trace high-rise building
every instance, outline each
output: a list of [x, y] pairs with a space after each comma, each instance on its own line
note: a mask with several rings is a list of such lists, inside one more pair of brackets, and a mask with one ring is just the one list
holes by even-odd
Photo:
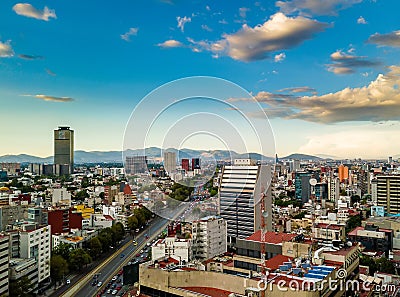
[[170, 174], [176, 170], [176, 153], [174, 152], [164, 152], [164, 169]]
[[336, 177], [329, 177], [328, 180], [328, 199], [330, 202], [334, 202], [336, 205], [338, 201], [340, 194], [340, 183], [338, 178]]
[[192, 170], [194, 171], [196, 169], [200, 169], [200, 158], [192, 158]]
[[311, 194], [311, 187], [309, 182], [312, 176], [310, 173], [306, 172], [296, 172], [295, 175], [295, 198], [302, 203], [305, 203], [309, 201]]
[[147, 163], [147, 157], [145, 156], [126, 156], [126, 162], [125, 167], [127, 175], [128, 174], [134, 174], [145, 173], [147, 170], [148, 172]]
[[0, 234], [0, 295], [8, 295], [9, 283], [9, 247], [10, 243], [9, 236], [7, 235]]
[[343, 165], [342, 163], [340, 166], [339, 164], [338, 170], [339, 180], [340, 182], [344, 182], [344, 181], [349, 179], [349, 169], [348, 167]]
[[229, 244], [235, 244], [237, 238], [246, 238], [261, 228], [261, 196], [263, 192], [266, 194], [264, 198], [264, 208], [266, 212], [266, 230], [272, 231], [272, 206], [271, 190], [269, 185], [271, 180], [271, 167], [268, 165], [230, 165], [223, 168], [222, 176], [219, 194], [219, 211], [220, 215], [227, 223], [227, 234]]
[[377, 178], [377, 202], [378, 206], [383, 206], [386, 213], [396, 214], [400, 213], [400, 175], [379, 175], [375, 178]]
[[206, 260], [222, 254], [227, 251], [227, 225], [225, 220], [219, 217], [213, 216], [203, 218], [192, 223], [193, 252], [193, 257]]
[[[74, 157], [74, 131], [69, 128], [71, 127], [60, 127], [56, 130], [54, 130], [54, 165], [67, 165], [69, 170], [69, 174], [73, 173]], [[65, 173], [60, 170], [59, 174], [60, 173]]]
[[186, 172], [191, 170], [190, 169], [189, 159], [182, 159], [181, 161], [181, 165], [182, 169], [186, 171]]

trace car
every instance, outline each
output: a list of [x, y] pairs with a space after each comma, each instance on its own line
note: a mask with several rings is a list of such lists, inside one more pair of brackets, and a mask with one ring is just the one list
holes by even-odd
[[145, 252], [144, 251], [143, 248], [140, 252], [141, 253]]
[[66, 282], [66, 284], [70, 284], [71, 283], [70, 279], [67, 279]]
[[123, 269], [122, 269], [117, 273], [120, 275], [124, 274], [123, 273]]
[[97, 281], [95, 280], [92, 282], [92, 286], [96, 286], [97, 285]]
[[120, 277], [117, 281], [117, 283], [120, 283], [122, 280]]
[[111, 289], [109, 289], [105, 292], [108, 294], [110, 294], [112, 292]]
[[103, 283], [100, 281], [97, 283], [98, 288], [99, 287], [101, 287]]
[[117, 284], [114, 283], [111, 287], [113, 289], [115, 289], [117, 285]]
[[139, 244], [135, 241], [133, 242], [134, 246], [137, 246]]
[[112, 295], [116, 295], [116, 294], [118, 291], [117, 290], [113, 290], [112, 293]]
[[146, 245], [149, 247], [151, 244], [149, 241]]
[[126, 255], [122, 254], [121, 253], [120, 258], [122, 258]]
[[140, 257], [140, 253], [138, 253], [137, 252], [136, 257]]
[[115, 281], [118, 277], [119, 276], [113, 276], [112, 281]]

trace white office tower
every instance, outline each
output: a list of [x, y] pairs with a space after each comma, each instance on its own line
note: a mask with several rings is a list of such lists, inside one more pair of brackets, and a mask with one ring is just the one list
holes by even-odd
[[[261, 198], [261, 193], [265, 192], [264, 204], [264, 208], [266, 212], [265, 219], [266, 229], [272, 232], [272, 202], [270, 185], [271, 179], [271, 165], [235, 165], [240, 162], [235, 162], [233, 166], [225, 166], [223, 170], [219, 196], [219, 211], [220, 215], [227, 223], [227, 230], [228, 244], [236, 244], [236, 238], [245, 239], [261, 228], [261, 208], [260, 204]], [[246, 162], [241, 161], [240, 164], [253, 164], [250, 160]]]

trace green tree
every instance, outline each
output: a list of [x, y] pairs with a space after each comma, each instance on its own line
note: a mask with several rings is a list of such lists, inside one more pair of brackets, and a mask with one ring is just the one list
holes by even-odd
[[360, 215], [356, 215], [354, 216], [350, 216], [350, 217], [347, 222], [346, 229], [347, 234], [349, 232], [355, 228], [359, 226], [361, 226], [361, 219]]
[[68, 273], [68, 264], [66, 260], [61, 256], [56, 254], [57, 255], [52, 255], [50, 261], [50, 272], [52, 281], [56, 283], [57, 282], [62, 280], [64, 276]]
[[99, 195], [100, 198], [103, 199], [104, 199], [105, 195], [104, 191], [103, 193], [102, 191]]
[[54, 248], [53, 247], [52, 254], [55, 255], [59, 255], [67, 261], [69, 260], [70, 254], [72, 248], [70, 244], [62, 243], [61, 241], [61, 243]]
[[97, 236], [100, 241], [102, 246], [103, 252], [108, 252], [113, 243], [113, 234], [110, 228], [106, 228], [101, 230], [98, 236]]
[[137, 217], [133, 215], [129, 217], [128, 218], [128, 222], [127, 220], [128, 227], [130, 230], [134, 230], [139, 227], [139, 223], [137, 218], [135, 218]]
[[91, 239], [89, 243], [89, 253], [91, 257], [95, 259], [101, 254], [102, 250], [102, 246], [101, 242], [98, 237], [95, 237]]
[[135, 210], [134, 208], [134, 214], [138, 221], [138, 224], [140, 227], [144, 225], [146, 221], [146, 219], [142, 211], [141, 210], [136, 208]]
[[80, 271], [86, 265], [91, 263], [92, 259], [88, 253], [83, 249], [79, 249], [81, 248], [77, 249], [73, 249], [75, 250], [71, 251], [70, 256], [69, 263], [72, 270], [76, 271]]
[[118, 222], [112, 226], [111, 229], [114, 235], [115, 236], [113, 236], [116, 242], [120, 241], [124, 238], [125, 234], [125, 230], [123, 224], [120, 222]]
[[393, 263], [385, 257], [381, 257], [375, 261], [378, 271], [381, 272], [391, 274], [395, 274], [396, 272], [396, 270]]
[[16, 281], [10, 281], [9, 286], [9, 296], [18, 297], [30, 297], [35, 296], [30, 292], [32, 291], [34, 287], [33, 285], [27, 276], [25, 276]]

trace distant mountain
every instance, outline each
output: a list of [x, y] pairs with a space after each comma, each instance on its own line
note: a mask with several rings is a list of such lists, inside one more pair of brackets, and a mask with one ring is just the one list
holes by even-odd
[[[176, 149], [168, 149], [165, 151], [171, 151], [177, 153], [177, 159], [199, 157], [208, 159], [225, 160], [239, 158], [251, 158], [257, 160], [265, 159], [269, 161], [273, 159], [257, 153], [241, 154], [234, 151], [222, 150], [198, 150], [186, 149], [184, 148], [179, 151]], [[86, 152], [88, 151], [76, 150], [74, 157], [75, 164], [90, 163], [98, 163], [102, 162], [107, 163], [115, 163], [122, 162], [123, 156], [121, 151], [94, 151]], [[0, 156], [0, 162], [36, 163], [53, 163], [53, 156], [45, 157], [45, 158], [24, 154], [18, 155], [8, 155]], [[157, 158], [161, 157], [161, 149], [156, 147], [149, 147], [151, 148], [144, 149], [126, 150], [124, 156], [146, 155], [149, 158]]]
[[304, 154], [296, 153], [287, 156], [279, 159], [290, 159], [303, 160], [307, 160], [318, 161], [324, 159], [316, 156]]
[[44, 158], [30, 155], [24, 154], [21, 154], [17, 155], [8, 155], [0, 156], [0, 162], [7, 162], [26, 163], [52, 163], [53, 161], [53, 156]]

